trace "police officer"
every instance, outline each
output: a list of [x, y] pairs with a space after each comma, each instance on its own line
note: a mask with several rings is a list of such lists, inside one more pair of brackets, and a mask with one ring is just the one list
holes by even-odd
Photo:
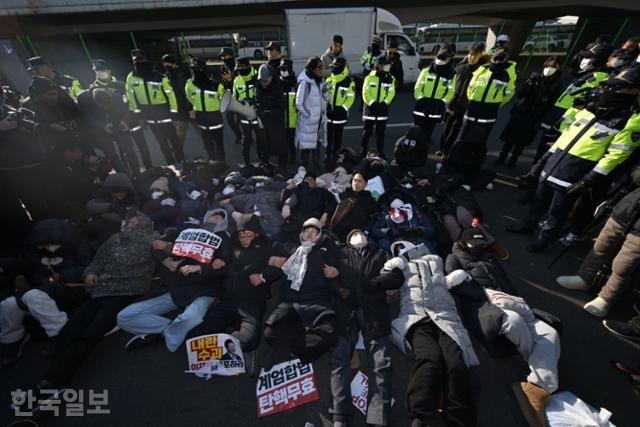
[[325, 163], [329, 169], [328, 164], [332, 162], [341, 148], [343, 128], [348, 119], [348, 113], [355, 100], [355, 83], [349, 74], [349, 70], [346, 67], [346, 60], [342, 57], [337, 57], [330, 63], [331, 73], [325, 82], [328, 92], [328, 97], [326, 114], [327, 116], [327, 139], [326, 158]]
[[27, 71], [33, 73], [33, 75], [46, 78], [54, 82], [62, 88], [72, 99], [76, 100], [79, 93], [84, 90], [81, 85], [78, 79], [74, 77], [65, 74], [61, 74], [53, 70], [47, 62], [41, 56], [36, 56], [26, 60], [28, 66]]
[[[235, 75], [235, 60], [233, 50], [227, 46], [221, 49], [219, 57], [222, 60], [221, 73], [222, 82], [226, 90], [233, 90], [233, 82]], [[240, 125], [240, 115], [232, 111], [228, 111], [225, 113], [228, 124], [235, 136], [235, 143], [240, 144], [242, 140], [242, 131]]]
[[152, 131], [168, 164], [176, 164], [184, 161], [184, 154], [176, 132], [176, 129], [172, 123], [172, 114], [177, 113], [177, 105], [176, 98], [168, 78], [153, 69], [152, 65], [147, 59], [143, 51], [139, 49], [131, 51], [134, 70], [127, 75], [126, 86], [130, 108], [135, 114], [139, 114]]
[[360, 60], [360, 64], [363, 66], [362, 76], [356, 80], [356, 87], [361, 103], [359, 111], [363, 111], [364, 106], [361, 95], [363, 85], [363, 81], [374, 68], [378, 58], [382, 52], [381, 50], [382, 42], [382, 38], [375, 34], [372, 39], [371, 45], [367, 47]]
[[201, 131], [202, 140], [210, 160], [225, 161], [225, 152], [223, 140], [223, 125], [222, 116], [220, 110], [220, 102], [225, 90], [221, 82], [211, 80], [206, 71], [206, 60], [199, 58], [194, 58], [191, 64], [191, 68], [193, 77], [187, 80], [185, 87], [185, 92], [188, 103], [192, 108], [189, 112], [190, 118], [196, 122], [197, 126]]
[[375, 68], [368, 74], [363, 83], [362, 98], [365, 105], [363, 114], [364, 128], [361, 141], [361, 156], [365, 157], [367, 152], [369, 140], [375, 125], [376, 131], [376, 146], [380, 156], [384, 158], [384, 140], [386, 125], [388, 118], [388, 108], [395, 95], [396, 82], [394, 77], [390, 73], [392, 63], [387, 56], [383, 54], [378, 57]]
[[283, 91], [286, 100], [285, 105], [285, 133], [286, 145], [288, 148], [290, 163], [295, 163], [296, 156], [295, 139], [295, 132], [297, 124], [296, 93], [297, 85], [297, 80], [292, 65], [292, 61], [286, 58], [282, 58], [280, 63], [279, 74], [280, 86]]
[[175, 125], [180, 144], [184, 147], [189, 124], [191, 122], [189, 116], [189, 105], [186, 98], [185, 91], [185, 86], [189, 77], [188, 72], [181, 66], [173, 55], [165, 54], [162, 59], [166, 75], [172, 88], [176, 98], [177, 110], [173, 117], [173, 121]]
[[[233, 84], [233, 96], [240, 102], [247, 102], [252, 105], [255, 101], [255, 89], [257, 72], [252, 68], [248, 57], [241, 57], [236, 59], [236, 69], [237, 75], [234, 79]], [[250, 165], [250, 149], [254, 139], [255, 128], [258, 124], [257, 119], [251, 120], [245, 117], [241, 117], [240, 121], [243, 135], [242, 144], [242, 155], [246, 166]]]
[[581, 58], [579, 65], [579, 70], [575, 79], [571, 82], [544, 116], [540, 125], [543, 133], [534, 160], [535, 164], [560, 134], [558, 124], [565, 112], [576, 104], [576, 106], [583, 107], [586, 103], [587, 96], [591, 89], [596, 88], [607, 76], [607, 72], [603, 68], [607, 59], [610, 45], [603, 43], [596, 43], [592, 47], [579, 52], [578, 56]]
[[446, 158], [444, 163], [448, 173], [459, 173], [468, 178], [468, 183], [474, 183], [480, 176], [487, 151], [487, 140], [490, 132], [497, 118], [499, 108], [509, 102], [515, 92], [515, 82], [507, 71], [511, 65], [508, 61], [508, 53], [504, 48], [495, 52], [491, 58], [490, 63], [479, 66], [473, 74], [467, 90], [467, 95], [469, 102], [461, 129]]
[[[118, 80], [112, 74], [112, 70], [110, 64], [103, 59], [93, 59], [93, 69], [96, 75], [96, 79], [89, 87], [89, 89], [102, 88], [121, 98], [123, 103], [129, 108], [129, 103], [125, 83]], [[142, 159], [143, 164], [146, 169], [152, 168], [151, 158], [145, 137], [143, 127], [140, 121], [130, 109], [129, 113], [125, 119], [128, 127], [128, 131], [133, 139]]]
[[414, 95], [416, 102], [413, 113], [414, 117], [414, 123], [422, 129], [426, 143], [430, 140], [431, 134], [436, 124], [442, 121], [446, 104], [450, 101], [453, 95], [455, 84], [455, 76], [453, 64], [453, 58], [455, 53], [455, 49], [453, 45], [447, 44], [441, 48], [431, 65], [423, 69], [420, 74], [414, 87]]
[[531, 233], [535, 229], [539, 219], [547, 215], [535, 243], [526, 246], [529, 252], [538, 252], [544, 249], [558, 236], [577, 197], [606, 180], [608, 175], [624, 162], [640, 144], [640, 114], [634, 113], [632, 109], [640, 92], [640, 68], [634, 67], [625, 70], [613, 78], [609, 78], [601, 83], [602, 90], [594, 100], [581, 110], [574, 108], [568, 111], [564, 116], [572, 122], [528, 174], [540, 177], [533, 205], [527, 218], [521, 223], [507, 227], [508, 231], [518, 233]]
[[500, 49], [507, 48], [508, 45], [510, 41], [510, 37], [506, 34], [501, 34], [497, 36], [496, 41], [494, 45], [491, 49], [489, 49], [488, 53], [492, 55], [498, 50]]
[[265, 48], [267, 51], [267, 60], [268, 58], [267, 64], [272, 72], [272, 76], [273, 75], [277, 77], [277, 69], [279, 68], [282, 58], [281, 50], [281, 46], [278, 42], [270, 41]]

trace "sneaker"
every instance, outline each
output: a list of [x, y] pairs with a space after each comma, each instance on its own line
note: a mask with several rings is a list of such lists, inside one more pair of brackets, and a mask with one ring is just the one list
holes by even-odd
[[133, 351], [145, 346], [157, 343], [161, 341], [164, 335], [161, 334], [139, 334], [130, 339], [125, 345], [125, 351]]
[[607, 301], [600, 297], [596, 297], [596, 298], [589, 302], [582, 307], [588, 312], [594, 316], [599, 317], [603, 317], [607, 316], [609, 309], [610, 311], [611, 304], [607, 302]]
[[560, 243], [564, 246], [569, 247], [573, 245], [579, 238], [579, 236], [574, 234], [570, 232], [569, 232], [563, 236], [560, 240]]
[[576, 275], [574, 276], [560, 276], [556, 278], [556, 282], [562, 287], [571, 290], [578, 290], [585, 291], [589, 290], [589, 286], [580, 276]]
[[510, 255], [506, 248], [499, 243], [499, 242], [494, 240], [489, 246], [489, 247], [496, 257], [501, 260], [504, 261], [508, 260]]
[[551, 396], [545, 390], [538, 386], [529, 382], [512, 383], [512, 389], [518, 401], [522, 413], [530, 427], [544, 427], [545, 425], [544, 406]]
[[30, 334], [26, 333], [20, 340], [13, 343], [8, 344], [4, 344], [1, 346], [2, 352], [1, 366], [8, 366], [14, 364], [20, 358], [24, 346], [30, 339]]
[[609, 320], [603, 320], [603, 325], [608, 331], [617, 336], [631, 340], [640, 341], [640, 332], [635, 328], [628, 322], [624, 322]]

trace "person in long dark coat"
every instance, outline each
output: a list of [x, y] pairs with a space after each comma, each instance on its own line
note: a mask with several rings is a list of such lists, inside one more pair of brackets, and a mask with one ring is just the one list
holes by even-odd
[[504, 143], [502, 150], [496, 162], [497, 165], [503, 165], [511, 153], [508, 163], [508, 167], [515, 168], [518, 158], [526, 146], [530, 144], [536, 135], [540, 121], [549, 108], [558, 97], [562, 89], [562, 82], [560, 69], [561, 65], [556, 57], [552, 56], [545, 61], [542, 73], [534, 72], [517, 91], [518, 101], [511, 110], [511, 117], [500, 136]]

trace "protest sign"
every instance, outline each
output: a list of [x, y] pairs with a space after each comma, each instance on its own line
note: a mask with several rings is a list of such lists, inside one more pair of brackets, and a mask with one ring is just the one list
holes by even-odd
[[191, 258], [201, 263], [209, 264], [213, 259], [215, 252], [220, 246], [222, 239], [215, 234], [202, 229], [185, 229], [180, 233], [173, 246], [172, 255]]
[[226, 334], [211, 334], [197, 337], [187, 340], [186, 345], [189, 369], [186, 372], [194, 373], [199, 376], [221, 375], [226, 376], [236, 375], [245, 373], [245, 364], [243, 355], [239, 341], [233, 336]]
[[275, 365], [269, 372], [261, 370], [256, 389], [258, 410], [258, 417], [263, 417], [287, 410], [319, 399], [318, 388], [312, 365], [302, 363], [298, 358], [290, 361]]

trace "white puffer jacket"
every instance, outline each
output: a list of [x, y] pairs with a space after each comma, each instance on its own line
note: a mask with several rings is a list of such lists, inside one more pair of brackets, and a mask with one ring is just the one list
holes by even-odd
[[321, 137], [320, 126], [322, 125], [323, 107], [324, 102], [323, 95], [323, 82], [319, 85], [312, 79], [308, 77], [306, 71], [302, 71], [298, 77], [298, 87], [296, 95], [296, 108], [298, 112], [298, 117], [295, 138], [295, 145], [297, 149], [315, 149]]
[[406, 340], [408, 331], [413, 325], [426, 318], [432, 321], [456, 342], [463, 352], [464, 361], [467, 366], [475, 366], [480, 364], [473, 347], [468, 333], [463, 325], [456, 308], [455, 303], [448, 289], [467, 279], [468, 275], [462, 270], [457, 270], [444, 277], [443, 260], [438, 255], [425, 255], [419, 258], [407, 261], [403, 258], [396, 257], [386, 262], [385, 268], [402, 267], [406, 283], [401, 287], [400, 312], [399, 317], [392, 321], [392, 339], [399, 349], [405, 353], [412, 350]]

